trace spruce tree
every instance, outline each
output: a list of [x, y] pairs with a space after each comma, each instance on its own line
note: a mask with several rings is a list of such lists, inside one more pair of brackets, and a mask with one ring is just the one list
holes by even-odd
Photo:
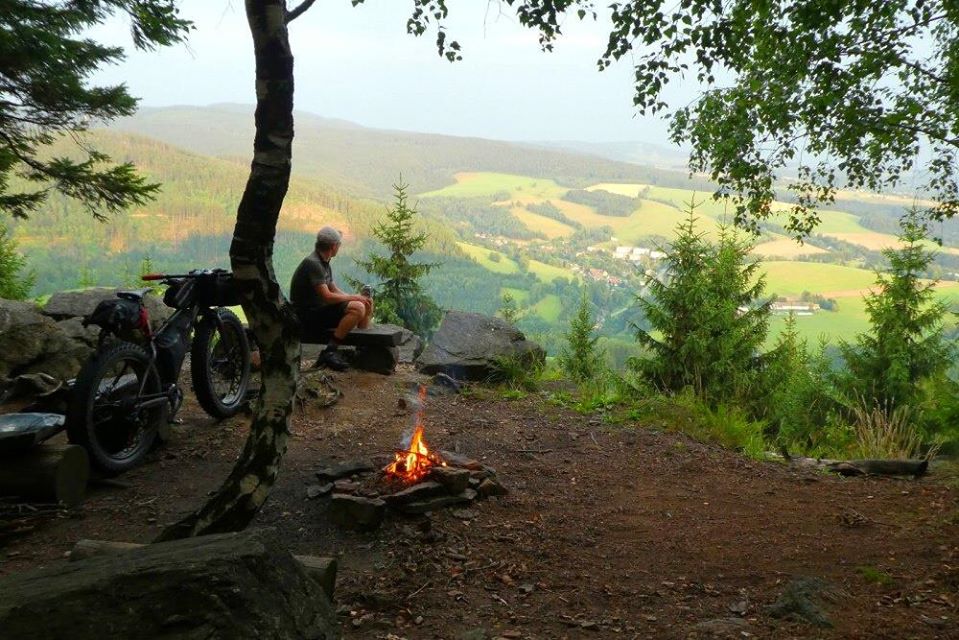
[[844, 385], [852, 403], [862, 401], [870, 408], [878, 406], [891, 411], [900, 405], [912, 405], [917, 397], [917, 384], [944, 372], [951, 362], [955, 350], [943, 337], [943, 320], [947, 311], [945, 305], [934, 297], [935, 282], [923, 282], [922, 278], [936, 254], [923, 247], [928, 235], [928, 225], [913, 208], [900, 219], [900, 248], [882, 251], [889, 261], [888, 273], [877, 275], [876, 289], [866, 297], [865, 303], [871, 330], [858, 336], [854, 344], [842, 343], [840, 348], [848, 370]]
[[582, 293], [577, 312], [571, 320], [568, 332], [565, 335], [566, 343], [559, 357], [559, 363], [563, 371], [575, 381], [581, 384], [594, 380], [603, 370], [603, 355], [599, 351], [597, 347], [598, 336], [594, 335], [594, 319], [590, 310], [590, 302], [585, 288]]
[[764, 287], [764, 278], [757, 276], [758, 263], [748, 259], [751, 244], [726, 227], [721, 230], [718, 246], [711, 244], [697, 228], [694, 207], [689, 205], [687, 219], [677, 227], [677, 237], [666, 252], [664, 277], [651, 277], [648, 282], [649, 296], [639, 298], [639, 304], [652, 330], [635, 327], [637, 339], [650, 353], [647, 357], [631, 359], [631, 366], [655, 387], [673, 393], [688, 387], [711, 404], [731, 400], [745, 393], [761, 367], [758, 352], [766, 336], [770, 311], [770, 302], [760, 302]]
[[356, 260], [357, 264], [368, 273], [381, 281], [375, 288], [376, 316], [378, 321], [397, 323], [420, 335], [426, 335], [437, 325], [442, 315], [441, 310], [423, 290], [419, 280], [438, 265], [430, 263], [415, 263], [410, 261], [411, 256], [425, 245], [428, 235], [424, 232], [414, 232], [414, 221], [417, 211], [408, 204], [407, 185], [401, 182], [393, 185], [395, 205], [387, 209], [386, 219], [374, 225], [372, 235], [387, 248], [388, 255], [369, 254], [366, 260]]
[[134, 46], [143, 50], [182, 42], [192, 24], [180, 18], [174, 0], [93, 0], [61, 2], [41, 2], [30, 0], [10, 0], [0, 3], [0, 139], [0, 211], [23, 219], [45, 202], [51, 192], [58, 191], [81, 202], [94, 217], [102, 219], [133, 204], [141, 204], [152, 198], [160, 187], [137, 174], [132, 163], [111, 164], [110, 158], [85, 144], [76, 145], [80, 158], [65, 156], [49, 157], [49, 145], [62, 135], [76, 136], [92, 122], [100, 123], [135, 112], [137, 102], [122, 84], [111, 86], [90, 86], [89, 80], [101, 67], [119, 62], [124, 56], [122, 48], [100, 44], [85, 35], [115, 13], [125, 13], [130, 18]]
[[19, 300], [26, 298], [29, 294], [34, 282], [34, 274], [30, 272], [24, 273], [26, 262], [25, 257], [19, 253], [17, 243], [10, 235], [6, 227], [0, 224], [0, 298]]
[[502, 319], [511, 324], [515, 324], [518, 317], [519, 311], [517, 307], [516, 301], [512, 294], [507, 291], [502, 294], [501, 305], [498, 313]]

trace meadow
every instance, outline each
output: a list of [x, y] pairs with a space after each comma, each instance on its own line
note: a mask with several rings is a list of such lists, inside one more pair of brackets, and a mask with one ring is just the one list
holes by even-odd
[[[685, 209], [694, 201], [700, 231], [713, 240], [731, 215], [728, 203], [712, 200], [711, 193], [639, 183], [596, 183], [586, 188], [639, 199], [635, 211], [624, 217], [601, 215], [591, 207], [561, 199], [567, 189], [552, 180], [501, 173], [472, 172], [455, 174], [455, 183], [439, 190], [426, 193], [421, 197], [493, 197], [529, 229], [543, 233], [547, 243], [559, 242], [572, 236], [576, 231], [572, 226], [529, 211], [526, 205], [550, 202], [568, 218], [586, 229], [610, 228], [615, 238], [598, 244], [608, 249], [621, 245], [651, 246], [674, 236], [676, 227], [686, 219]], [[800, 244], [781, 233], [767, 232], [757, 239], [752, 255], [763, 260], [762, 269], [766, 276], [766, 294], [786, 297], [798, 297], [805, 292], [835, 299], [839, 309], [796, 318], [800, 335], [814, 344], [823, 336], [827, 341], [850, 340], [869, 328], [863, 296], [876, 284], [875, 271], [854, 266], [824, 262], [804, 262], [799, 259], [810, 256], [822, 256], [835, 250], [827, 243], [830, 237], [874, 251], [898, 245], [897, 237], [863, 227], [860, 215], [836, 210], [823, 210], [816, 233], [826, 238]], [[520, 267], [503, 253], [498, 261], [490, 260], [491, 250], [461, 242], [457, 245], [482, 266], [495, 273], [516, 273]], [[534, 301], [511, 289], [514, 299], [531, 305], [529, 312], [549, 322], [559, 319], [562, 308], [561, 300], [551, 294]], [[527, 269], [543, 282], [574, 276], [568, 269], [530, 259]], [[959, 297], [959, 288], [954, 282], [943, 282], [936, 293], [950, 304]], [[773, 223], [785, 223], [789, 204], [776, 202]], [[776, 315], [771, 322], [770, 344], [781, 331], [785, 316]], [[862, 194], [861, 202], [904, 203], [903, 199], [891, 196], [878, 200], [871, 194]], [[938, 248], [931, 241], [928, 246], [948, 253], [959, 252], [951, 247]], [[841, 199], [852, 200], [856, 194], [844, 192]]]

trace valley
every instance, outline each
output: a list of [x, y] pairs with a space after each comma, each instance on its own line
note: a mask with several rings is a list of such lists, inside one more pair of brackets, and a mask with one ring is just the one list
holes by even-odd
[[[378, 130], [304, 114], [298, 117], [293, 179], [277, 233], [276, 268], [281, 283], [286, 283], [299, 260], [311, 250], [314, 230], [327, 223], [342, 229], [347, 240], [336, 266], [337, 280], [367, 281], [352, 259], [376, 250], [369, 231], [386, 210], [394, 182], [407, 183], [430, 239], [421, 259], [442, 264], [426, 280], [427, 289], [442, 307], [494, 314], [508, 293], [518, 307], [518, 324], [555, 353], [581, 290], [585, 287], [596, 311], [599, 333], [616, 361], [632, 350], [632, 325], [644, 323], [634, 305], [648, 275], [656, 274], [662, 254], [693, 203], [699, 231], [713, 240], [732, 219], [732, 205], [712, 199], [710, 184], [682, 173], [567, 150], [476, 139]], [[90, 134], [97, 146], [116, 159], [133, 161], [148, 178], [164, 185], [157, 200], [100, 224], [92, 220], [89, 212], [59, 196], [29, 220], [12, 222], [12, 232], [36, 277], [35, 296], [84, 285], [134, 285], [143, 269], [172, 271], [224, 265], [236, 207], [246, 179], [251, 122], [245, 107], [223, 105], [148, 110]], [[867, 327], [863, 296], [874, 284], [884, 248], [897, 246], [896, 220], [913, 201], [908, 196], [841, 192], [832, 209], [820, 211], [821, 224], [802, 245], [782, 232], [790, 203], [776, 203], [777, 215], [763, 224], [751, 254], [762, 261], [767, 295], [780, 298], [783, 308], [803, 304], [796, 328], [808, 342], [850, 340]], [[948, 221], [932, 231], [943, 239], [931, 274], [941, 280], [935, 293], [949, 305], [959, 297], [959, 225]], [[773, 319], [772, 337], [779, 331], [785, 315]], [[71, 143], [61, 142], [53, 153], [69, 153]]]

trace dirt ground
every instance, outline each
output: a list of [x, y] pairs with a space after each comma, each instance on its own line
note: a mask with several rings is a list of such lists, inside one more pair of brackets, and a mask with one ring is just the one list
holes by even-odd
[[[377, 639], [584, 638], [959, 638], [959, 493], [935, 474], [921, 479], [844, 479], [757, 461], [645, 425], [611, 424], [552, 405], [541, 394], [510, 401], [489, 390], [430, 399], [426, 409], [426, 436], [432, 447], [462, 452], [494, 468], [511, 495], [412, 519], [392, 515], [373, 533], [342, 531], [327, 522], [325, 499], [307, 500], [305, 489], [323, 463], [390, 453], [411, 424], [411, 414], [397, 405], [422, 378], [407, 369], [389, 377], [357, 372], [334, 375], [343, 400], [327, 410], [308, 405], [297, 410], [290, 447], [278, 485], [254, 525], [295, 553], [336, 556], [341, 560], [335, 598], [344, 637]], [[214, 423], [189, 402], [171, 443], [116, 483], [98, 484], [77, 514], [48, 521], [0, 549], [0, 574], [58, 562], [78, 539], [91, 538], [147, 542], [167, 524], [198, 505], [224, 479], [246, 435], [246, 418]], [[801, 576], [819, 579], [822, 608], [834, 627], [772, 617], [769, 607]]]

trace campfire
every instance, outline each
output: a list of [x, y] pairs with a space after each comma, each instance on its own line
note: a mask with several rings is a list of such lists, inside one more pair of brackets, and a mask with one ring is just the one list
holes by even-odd
[[426, 395], [426, 387], [421, 385], [419, 391], [419, 399], [415, 425], [408, 448], [396, 451], [394, 461], [384, 468], [383, 472], [388, 479], [398, 480], [405, 484], [412, 484], [417, 482], [428, 475], [434, 466], [447, 466], [446, 461], [437, 454], [430, 450], [425, 440], [424, 433], [423, 418]]
[[424, 410], [427, 392], [425, 387], [420, 387], [417, 400], [401, 400], [401, 407], [415, 407], [414, 426], [406, 448], [394, 451], [391, 462], [388, 456], [376, 461], [357, 460], [332, 463], [316, 472], [320, 484], [307, 487], [307, 499], [330, 496], [330, 518], [336, 524], [350, 528], [373, 529], [379, 526], [388, 510], [407, 515], [426, 514], [449, 507], [461, 508], [481, 499], [505, 495], [508, 490], [497, 480], [495, 471], [479, 462], [454, 451], [434, 451], [427, 444], [424, 434]]

